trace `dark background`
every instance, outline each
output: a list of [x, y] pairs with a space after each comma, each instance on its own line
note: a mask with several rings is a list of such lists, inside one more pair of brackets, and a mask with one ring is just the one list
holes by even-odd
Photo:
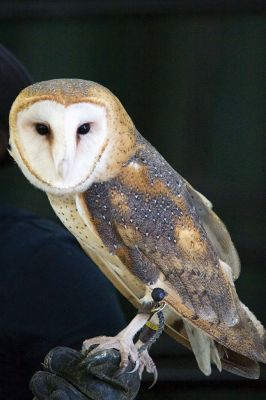
[[[2, 1], [0, 5], [0, 42], [13, 52], [26, 66], [36, 81], [65, 77], [80, 78], [96, 81], [106, 86], [118, 96], [141, 133], [156, 147], [172, 166], [213, 203], [216, 211], [225, 222], [239, 251], [242, 262], [242, 273], [237, 283], [237, 290], [242, 301], [266, 324], [265, 309], [265, 233], [264, 152], [266, 88], [265, 82], [266, 60], [266, 25], [265, 2], [255, 1], [188, 1], [46, 1]], [[197, 369], [194, 361], [177, 345], [164, 338], [154, 351], [158, 356], [159, 373], [162, 379], [181, 382], [177, 384], [159, 383], [148, 395], [142, 394], [143, 398], [159, 398], [159, 392], [174, 400], [179, 395], [193, 399], [199, 396], [235, 399], [240, 398], [263, 398], [263, 380], [253, 383], [225, 373], [206, 379]], [[3, 201], [20, 206], [46, 217], [56, 219], [44, 194], [31, 186], [14, 165], [6, 166], [0, 177], [0, 196]], [[171, 352], [175, 346], [180, 357], [173, 358]], [[125, 307], [129, 316], [133, 309]], [[189, 378], [193, 383], [181, 383]]]

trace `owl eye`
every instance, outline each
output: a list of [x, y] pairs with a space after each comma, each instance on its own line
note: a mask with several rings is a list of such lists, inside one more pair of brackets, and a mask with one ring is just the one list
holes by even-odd
[[77, 132], [79, 135], [83, 135], [87, 134], [90, 130], [90, 123], [86, 123], [81, 125], [80, 125], [77, 130]]
[[39, 134], [44, 136], [49, 134], [50, 132], [50, 127], [45, 124], [40, 123], [36, 123], [35, 125], [35, 129], [37, 132]]

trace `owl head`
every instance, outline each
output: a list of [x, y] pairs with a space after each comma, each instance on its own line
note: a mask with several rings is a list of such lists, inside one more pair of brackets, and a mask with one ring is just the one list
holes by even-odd
[[34, 84], [23, 90], [18, 96], [12, 106], [10, 113], [10, 153], [31, 183], [48, 193], [61, 194], [81, 192], [87, 189], [92, 183], [111, 179], [117, 175], [122, 165], [127, 162], [134, 152], [135, 144], [135, 128], [132, 121], [117, 98], [106, 88], [94, 82], [76, 79], [57, 79]]

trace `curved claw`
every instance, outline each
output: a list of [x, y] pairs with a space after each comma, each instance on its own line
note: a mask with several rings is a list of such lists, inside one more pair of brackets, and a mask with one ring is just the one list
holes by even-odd
[[[115, 337], [100, 336], [95, 338], [89, 339], [84, 341], [82, 349], [82, 353], [86, 356], [95, 354], [95, 353], [110, 349], [114, 349], [120, 351], [120, 365], [114, 376], [118, 376], [122, 374], [127, 370], [129, 363], [129, 358], [135, 365], [132, 370], [126, 372], [131, 373], [138, 371], [140, 379], [145, 368], [149, 374], [150, 372], [154, 377], [151, 387], [153, 387], [157, 380], [158, 376], [157, 370], [155, 365], [148, 353], [148, 348], [158, 337], [162, 333], [164, 319], [161, 311], [165, 304], [161, 304], [157, 311], [159, 320], [159, 328], [152, 341], [149, 342], [148, 345], [142, 344], [142, 346], [138, 345], [138, 343], [134, 344], [133, 339], [135, 335], [134, 330], [137, 332], [149, 318], [149, 315], [141, 313], [136, 316], [131, 322], [126, 329], [122, 331]], [[140, 338], [139, 340], [140, 344], [142, 343]], [[97, 346], [94, 348], [91, 346]]]
[[158, 378], [158, 374], [157, 369], [154, 363], [147, 350], [145, 350], [141, 353], [140, 357], [140, 361], [139, 372], [140, 379], [142, 376], [142, 374], [145, 368], [148, 373], [153, 374], [154, 378], [152, 383], [150, 387], [148, 388], [152, 388], [155, 384], [156, 383]]
[[154, 364], [154, 368], [155, 368], [152, 373], [153, 373], [153, 377], [154, 376], [152, 384], [147, 388], [150, 389], [156, 384], [156, 383], [158, 379], [158, 372], [156, 367]]
[[[121, 361], [120, 362], [120, 367], [115, 376], [118, 376], [125, 372], [126, 368], [127, 369], [129, 362], [129, 357], [133, 362], [137, 364], [138, 360], [138, 352], [133, 342], [129, 345], [129, 348], [121, 342], [120, 341], [120, 346], [118, 349], [120, 352]], [[135, 368], [135, 366], [133, 370], [134, 372]]]
[[[121, 336], [117, 335], [116, 337], [112, 337], [102, 336], [90, 339], [84, 341], [82, 351], [84, 355], [88, 354], [93, 355], [98, 352], [103, 350], [114, 349], [118, 350], [120, 353], [120, 366], [118, 370], [114, 376], [118, 376], [125, 372], [128, 366], [129, 362], [129, 357], [133, 363], [137, 363], [139, 357], [137, 348], [136, 347], [132, 340], [130, 342], [125, 336], [121, 335]], [[91, 347], [96, 345], [97, 346], [90, 351]]]
[[140, 365], [140, 363], [138, 359], [135, 364], [135, 368], [134, 366], [133, 370], [132, 370], [127, 373], [131, 374], [137, 371]]

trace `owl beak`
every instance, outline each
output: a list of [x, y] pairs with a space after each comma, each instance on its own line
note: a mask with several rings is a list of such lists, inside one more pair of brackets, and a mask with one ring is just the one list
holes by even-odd
[[62, 159], [58, 164], [56, 169], [58, 174], [61, 178], [65, 178], [67, 176], [69, 169], [69, 164], [67, 160], [66, 159]]
[[[60, 179], [65, 179], [68, 175], [70, 171], [70, 167], [72, 163], [74, 156], [76, 148], [75, 142], [73, 143], [70, 139], [72, 138], [66, 138], [66, 134], [63, 134], [56, 139], [55, 139], [52, 145], [52, 155], [55, 169], [57, 174]], [[63, 133], [65, 132], [63, 129]]]

